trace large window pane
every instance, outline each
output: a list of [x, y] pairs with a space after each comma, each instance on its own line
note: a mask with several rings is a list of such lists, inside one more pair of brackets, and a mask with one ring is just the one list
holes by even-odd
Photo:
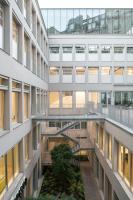
[[1, 3], [0, 4], [0, 48], [2, 48], [3, 50], [4, 46], [4, 9]]
[[74, 25], [74, 21], [73, 17], [74, 17], [73, 9], [67, 9], [67, 25], [65, 33], [73, 33], [74, 31], [74, 27], [75, 29]]
[[12, 92], [12, 122], [17, 122], [18, 120], [18, 96], [19, 96], [18, 92]]
[[131, 22], [132, 18], [132, 14], [131, 16], [132, 12], [131, 14], [131, 9], [125, 9], [125, 29], [127, 30], [125, 30], [127, 34], [132, 34], [132, 20]]
[[83, 33], [86, 33], [87, 31], [87, 14], [86, 9], [80, 9], [80, 20], [81, 18], [80, 26], [80, 30], [79, 31]]
[[131, 157], [129, 156], [131, 156], [129, 151], [126, 147], [124, 150], [124, 174], [125, 182], [126, 180], [127, 184], [130, 184], [130, 165]]
[[63, 92], [62, 94], [62, 98], [63, 108], [72, 108], [72, 92], [70, 91], [66, 91], [68, 92]]
[[13, 153], [12, 148], [7, 154], [7, 175], [8, 185], [10, 185], [12, 183], [13, 179]]
[[6, 186], [6, 181], [5, 168], [5, 156], [1, 156], [3, 157], [0, 157], [0, 195], [5, 188]]
[[55, 34], [61, 33], [60, 32], [60, 25], [61, 25], [60, 21], [61, 23], [60, 18], [61, 20], [60, 16], [61, 18], [60, 13], [60, 9], [55, 9], [55, 14], [54, 12], [55, 16], [54, 15], [55, 23], [55, 27], [54, 25], [55, 29]]
[[83, 91], [78, 91], [80, 92], [76, 92], [76, 106], [77, 108], [81, 108], [85, 106], [85, 92]]
[[48, 30], [48, 34], [55, 34], [54, 20], [54, 10], [52, 10], [48, 9], [48, 28], [47, 26]]
[[15, 59], [18, 59], [18, 32], [19, 34], [18, 29], [18, 25], [15, 20], [13, 20], [12, 25], [12, 53], [14, 54], [12, 54]]
[[52, 108], [59, 108], [59, 92], [50, 92], [49, 95], [49, 107]]
[[28, 93], [24, 93], [24, 119], [27, 119], [29, 116], [29, 94]]
[[100, 93], [98, 92], [88, 92], [88, 101], [91, 102], [95, 103], [96, 104], [100, 102]]
[[30, 134], [26, 135], [24, 139], [25, 145], [25, 161], [28, 161], [29, 159], [29, 135]]
[[66, 32], [67, 26], [67, 10], [65, 9], [61, 9], [61, 30], [60, 28], [61, 33], [62, 33]]
[[19, 144], [15, 145], [14, 150], [13, 148], [14, 162], [14, 175], [17, 176], [19, 172], [19, 145], [17, 145]]
[[87, 9], [87, 32], [90, 33], [92, 32], [92, 22], [93, 14], [92, 16], [93, 12], [92, 14], [92, 9]]
[[4, 127], [4, 91], [0, 90], [0, 129], [3, 129]]
[[93, 33], [99, 33], [100, 23], [100, 18], [99, 13], [100, 15], [99, 10], [100, 9], [93, 9], [93, 14], [92, 25]]

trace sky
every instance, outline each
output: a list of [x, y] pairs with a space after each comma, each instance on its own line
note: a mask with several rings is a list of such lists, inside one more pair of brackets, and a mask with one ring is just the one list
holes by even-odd
[[38, 0], [39, 4], [41, 8], [133, 8], [133, 0]]

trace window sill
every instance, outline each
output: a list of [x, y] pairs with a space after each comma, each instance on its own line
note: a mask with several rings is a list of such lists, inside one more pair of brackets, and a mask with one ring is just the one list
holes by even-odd
[[9, 130], [7, 130], [1, 129], [0, 132], [0, 137], [1, 137], [9, 133]]
[[112, 169], [112, 163], [111, 162], [107, 157], [106, 161], [111, 169]]
[[21, 125], [22, 123], [15, 122], [17, 123], [12, 123], [12, 128], [15, 129]]

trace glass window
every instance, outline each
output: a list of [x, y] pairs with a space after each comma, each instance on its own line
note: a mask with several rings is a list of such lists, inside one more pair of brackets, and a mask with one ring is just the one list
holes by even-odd
[[110, 75], [110, 67], [102, 67], [101, 70], [101, 75]]
[[100, 9], [100, 33], [106, 33], [106, 16], [105, 9]]
[[58, 34], [62, 33], [62, 34], [66, 33], [70, 34], [77, 33], [88, 33], [93, 34], [91, 33], [97, 34], [101, 33], [102, 34], [124, 34], [124, 33], [128, 34], [132, 34], [132, 20], [133, 18], [132, 13], [132, 9], [77, 9], [79, 8], [71, 9], [66, 9], [63, 8], [59, 9], [43, 9], [42, 12], [43, 17], [47, 28], [48, 34]]
[[16, 59], [18, 59], [18, 32], [19, 34], [18, 29], [18, 25], [14, 19], [13, 18], [12, 27], [12, 47], [13, 57]]
[[24, 119], [30, 118], [29, 117], [29, 94], [28, 93], [24, 93]]
[[120, 105], [122, 103], [121, 100], [121, 92], [115, 92], [115, 105]]
[[59, 68], [57, 67], [50, 67], [50, 71], [49, 69], [50, 72], [49, 72], [51, 76], [59, 75]]
[[61, 19], [60, 16], [61, 12], [60, 14], [60, 9], [55, 9], [55, 11], [54, 16], [55, 14], [53, 21], [54, 19], [55, 25], [54, 26], [55, 30], [55, 34], [61, 33], [60, 32], [60, 26], [61, 28], [60, 19]]
[[133, 47], [127, 47], [127, 53], [133, 54]]
[[99, 146], [101, 150], [104, 150], [104, 138], [103, 129], [104, 128], [100, 127], [99, 134]]
[[47, 17], [48, 21], [48, 27], [46, 28], [48, 28], [47, 32], [48, 30], [48, 34], [55, 34], [54, 20], [54, 10], [49, 9], [47, 10], [48, 14], [48, 19]]
[[18, 103], [19, 93], [17, 92], [12, 92], [12, 122], [18, 122]]
[[29, 160], [29, 134], [27, 134], [24, 139], [25, 145], [25, 161]]
[[133, 191], [133, 154], [132, 152], [131, 159], [131, 187]]
[[70, 67], [64, 67], [62, 68], [63, 72], [63, 75], [72, 75], [72, 68]]
[[107, 156], [110, 161], [112, 161], [112, 138], [110, 134], [106, 133], [107, 135]]
[[0, 48], [2, 48], [3, 50], [4, 46], [4, 9], [1, 3], [0, 4]]
[[59, 47], [50, 47], [50, 53], [57, 54], [59, 54]]
[[60, 29], [61, 33], [62, 33], [66, 32], [67, 26], [67, 10], [65, 9], [61, 9], [61, 20], [60, 18], [61, 22], [61, 31]]
[[122, 76], [124, 73], [124, 67], [114, 67], [114, 74], [117, 76]]
[[72, 92], [71, 91], [67, 91], [62, 93], [62, 97], [63, 99], [62, 100], [63, 104], [63, 108], [72, 108]]
[[25, 19], [27, 16], [27, 0], [24, 0], [24, 8], [23, 12]]
[[105, 45], [101, 47], [101, 53], [110, 53], [111, 46]]
[[13, 150], [14, 162], [14, 175], [17, 176], [19, 172], [19, 145], [18, 144], [16, 145], [15, 146]]
[[133, 76], [133, 67], [128, 67], [127, 69], [127, 73], [129, 76]]
[[[67, 21], [66, 24], [66, 28], [65, 33], [69, 33], [67, 34], [72, 33], [73, 33], [75, 29], [75, 25], [74, 14], [74, 10], [72, 9], [67, 9], [66, 12], [66, 17]], [[65, 19], [60, 19], [63, 20]]]
[[126, 147], [124, 150], [124, 174], [125, 180], [129, 185], [130, 183], [130, 163], [131, 159], [130, 161], [131, 157], [129, 156], [131, 156], [129, 151]]
[[3, 157], [0, 157], [0, 195], [2, 193], [6, 186], [6, 179], [5, 170], [6, 172], [5, 167], [5, 156], [1, 156]]
[[88, 74], [91, 75], [98, 75], [98, 68], [96, 67], [89, 67], [88, 70]]
[[81, 124], [81, 129], [87, 129], [87, 122], [82, 121]]
[[50, 92], [49, 95], [49, 107], [52, 108], [59, 108], [59, 92]]
[[7, 176], [8, 186], [12, 183], [13, 179], [13, 153], [12, 148], [9, 152], [8, 150], [7, 157]]
[[120, 144], [118, 144], [118, 171], [121, 176], [124, 177], [124, 178], [128, 185], [130, 182], [130, 166], [131, 156], [129, 150]]
[[98, 53], [98, 45], [89, 45], [88, 53], [92, 54], [93, 53]]
[[76, 75], [85, 75], [85, 67], [76, 67]]
[[130, 9], [125, 9], [125, 30], [127, 34], [132, 34], [132, 10]]
[[72, 47], [68, 46], [63, 46], [63, 53], [72, 53]]
[[5, 103], [4, 98], [4, 91], [0, 90], [0, 129], [3, 129], [4, 127], [4, 103], [5, 105], [4, 101]]
[[119, 9], [113, 9], [112, 12], [112, 16], [113, 22], [112, 20], [113, 24], [112, 23], [113, 26], [113, 33], [115, 34], [119, 33]]
[[79, 45], [75, 47], [76, 49], [76, 53], [85, 53], [85, 45]]
[[85, 92], [83, 91], [77, 91], [76, 94], [76, 106], [77, 108], [81, 108], [85, 106]]
[[90, 102], [94, 102], [92, 103], [98, 104], [100, 101], [100, 93], [98, 92], [88, 92], [88, 101]]
[[124, 47], [116, 46], [118, 47], [114, 47], [114, 53], [122, 54], [124, 49]]
[[28, 39], [25, 35], [24, 38], [24, 65], [27, 66], [27, 62], [28, 50]]

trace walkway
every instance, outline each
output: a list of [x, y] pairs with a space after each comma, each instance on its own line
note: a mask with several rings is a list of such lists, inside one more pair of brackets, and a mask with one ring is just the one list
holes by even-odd
[[84, 184], [85, 196], [85, 200], [101, 200], [97, 185], [95, 180], [93, 176], [93, 174], [88, 162], [81, 162], [81, 172]]

